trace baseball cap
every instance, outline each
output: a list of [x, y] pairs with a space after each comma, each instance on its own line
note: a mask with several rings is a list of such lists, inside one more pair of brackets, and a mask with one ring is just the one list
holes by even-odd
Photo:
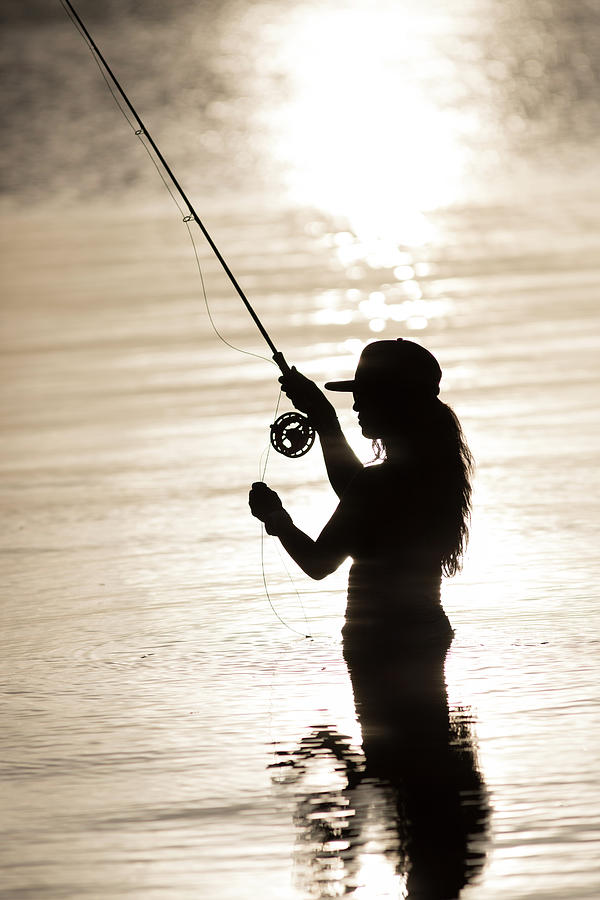
[[439, 392], [439, 385], [442, 374], [439, 364], [434, 356], [427, 349], [412, 341], [399, 338], [395, 340], [373, 341], [365, 346], [361, 354], [354, 379], [326, 383], [325, 388], [332, 391], [347, 392], [366, 391], [373, 392], [383, 388], [410, 387], [437, 396]]

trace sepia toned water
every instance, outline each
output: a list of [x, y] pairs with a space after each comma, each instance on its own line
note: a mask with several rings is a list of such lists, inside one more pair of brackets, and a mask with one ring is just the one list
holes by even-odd
[[[390, 783], [372, 777], [353, 783], [347, 759], [361, 759], [361, 732], [341, 645], [347, 569], [313, 583], [284, 558], [247, 511], [247, 488], [264, 473], [300, 527], [315, 536], [335, 505], [318, 447], [298, 461], [265, 452], [278, 400], [277, 370], [269, 360], [243, 355], [222, 343], [210, 325], [189, 233], [150, 161], [116, 108], [89, 53], [58, 3], [6, 3], [4, 13], [2, 269], [2, 584], [0, 898], [283, 900], [347, 895], [362, 900], [412, 896], [404, 846], [415, 823], [402, 815]], [[351, 373], [366, 340], [400, 335], [423, 342], [441, 361], [443, 398], [458, 411], [477, 461], [471, 543], [462, 574], [443, 585], [443, 604], [457, 633], [445, 666], [453, 752], [471, 780], [454, 786], [476, 821], [461, 865], [469, 874], [461, 899], [598, 897], [600, 782], [600, 638], [598, 538], [600, 220], [598, 3], [468, 1], [453, 11], [437, 0], [291, 2], [126, 2], [95, 5], [85, 0], [78, 7], [254, 305], [278, 349], [318, 383]], [[268, 349], [198, 232], [197, 247], [214, 325], [236, 347], [268, 358]], [[348, 437], [365, 463], [372, 458], [346, 398], [337, 406]], [[440, 867], [453, 837], [441, 818], [438, 847]]]

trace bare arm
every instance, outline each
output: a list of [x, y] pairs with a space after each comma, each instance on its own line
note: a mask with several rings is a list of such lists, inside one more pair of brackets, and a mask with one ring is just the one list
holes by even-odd
[[284, 509], [277, 513], [273, 513], [265, 523], [266, 531], [278, 537], [285, 550], [305, 573], [313, 579], [320, 580], [335, 571], [341, 564], [347, 555], [330, 547], [319, 538], [315, 541], [295, 526], [290, 516]]
[[289, 374], [279, 379], [283, 390], [297, 409], [306, 412], [319, 436], [328, 477], [335, 493], [340, 497], [351, 481], [364, 467], [349, 445], [343, 433], [334, 407], [315, 383], [300, 373], [293, 367]]
[[321, 536], [315, 541], [295, 526], [289, 514], [284, 510], [277, 494], [261, 482], [253, 483], [250, 493], [249, 502], [252, 513], [264, 522], [267, 533], [278, 537], [286, 551], [304, 572], [312, 578], [320, 580], [335, 571], [348, 555], [332, 543]]

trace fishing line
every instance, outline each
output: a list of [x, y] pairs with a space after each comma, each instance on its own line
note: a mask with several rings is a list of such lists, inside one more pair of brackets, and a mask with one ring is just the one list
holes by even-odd
[[[60, 0], [63, 9], [85, 43], [118, 109], [147, 154], [179, 212], [186, 227], [192, 246], [202, 290], [204, 303], [210, 324], [216, 336], [227, 346], [237, 352], [277, 365], [285, 375], [289, 368], [282, 354], [278, 352], [217, 248], [193, 208], [158, 148], [131, 104], [109, 66], [69, 1]], [[273, 359], [235, 346], [224, 337], [215, 324], [208, 299], [198, 248], [190, 226], [190, 222], [196, 222], [273, 353]], [[306, 416], [296, 412], [284, 414], [277, 419], [281, 396], [280, 390], [274, 415], [275, 422], [270, 429], [270, 441], [267, 446], [264, 463], [260, 480], [264, 480], [271, 446], [284, 455], [294, 457], [304, 455], [314, 443], [315, 433]], [[268, 601], [275, 616], [283, 625], [295, 633], [307, 639], [313, 636], [299, 631], [284, 620], [275, 609], [268, 590], [264, 565], [264, 526], [261, 525], [261, 565], [264, 588]], [[307, 625], [308, 621], [302, 601], [285, 562], [284, 567], [298, 599]], [[180, 204], [165, 173], [177, 190], [188, 209], [187, 214]], [[128, 108], [136, 121], [129, 117]], [[113, 88], [113, 83], [119, 92], [117, 94]], [[120, 97], [125, 101], [126, 107], [122, 104]]]
[[[186, 226], [192, 245], [202, 288], [204, 302], [207, 314], [211, 325], [214, 332], [221, 341], [230, 348], [239, 352], [245, 355], [251, 356], [267, 362], [272, 365], [276, 365], [272, 360], [259, 354], [239, 348], [228, 341], [220, 332], [216, 326], [209, 306], [207, 294], [197, 246], [189, 224], [189, 219], [186, 215], [182, 220]], [[277, 416], [277, 409], [274, 415]], [[280, 406], [278, 401], [277, 408]], [[172, 196], [172, 192], [168, 189]]]
[[[266, 596], [272, 611], [281, 624], [296, 634], [306, 639], [312, 639], [313, 635], [301, 631], [296, 628], [283, 619], [277, 611], [272, 601], [267, 584], [264, 562], [264, 543], [265, 529], [263, 524], [261, 522], [261, 564], [263, 584]], [[302, 610], [305, 616], [306, 622], [306, 615], [304, 611], [304, 608], [301, 603]]]
[[[259, 481], [264, 481], [267, 466], [272, 445], [270, 441], [269, 441], [259, 460]], [[281, 400], [282, 393], [282, 389], [280, 388], [274, 413], [273, 418], [277, 416]], [[263, 456], [264, 458], [264, 466], [263, 463]]]
[[242, 349], [234, 345], [223, 336], [215, 324], [209, 304], [198, 249], [190, 225], [194, 217], [187, 214], [180, 204], [155, 156], [145, 140], [146, 132], [144, 128], [137, 128], [128, 115], [105, 72], [86, 33], [81, 27], [65, 2], [60, 0], [62, 6], [71, 21], [83, 39], [118, 109], [138, 140], [148, 156], [182, 217], [182, 220], [186, 227], [192, 246], [200, 279], [205, 307], [212, 328], [217, 337], [226, 345], [232, 349], [245, 355], [251, 356], [275, 365], [274, 361], [262, 355]]
[[[265, 527], [261, 522], [261, 569], [264, 588], [269, 603], [273, 612], [280, 622], [296, 634], [300, 634], [304, 637], [312, 640], [314, 637], [313, 633], [303, 634], [283, 619], [276, 610], [273, 604], [267, 585], [264, 558], [264, 551]], [[299, 592], [283, 556], [278, 541], [276, 544], [279, 556], [285, 570], [287, 576], [293, 588], [303, 614], [306, 625], [308, 630], [310, 626], [304, 605]], [[259, 480], [264, 481], [267, 466], [272, 444], [270, 441], [261, 455], [259, 462]], [[280, 389], [273, 417], [276, 417], [279, 409], [282, 393]]]
[[[301, 594], [298, 589], [288, 566], [284, 555], [281, 550], [281, 546], [277, 541], [276, 546], [280, 561], [285, 571], [289, 581], [292, 586], [302, 612], [307, 629], [309, 629], [310, 625], [302, 599]], [[311, 633], [304, 635], [312, 640], [315, 636], [315, 635]]]
[[[172, 185], [187, 208], [189, 216], [188, 221], [194, 221], [198, 226], [229, 279], [272, 352], [274, 360], [284, 374], [289, 373], [289, 368], [282, 354], [278, 351], [252, 306], [194, 208], [166, 160], [126, 94], [112, 70], [89, 32], [79, 16], [70, 0], [60, 0], [70, 19], [77, 24], [79, 33], [85, 37], [87, 43], [103, 73], [107, 75], [111, 83], [111, 92], [114, 97], [113, 86], [138, 126], [134, 129], [137, 136], [143, 136], [168, 177]], [[133, 127], [131, 120], [127, 114], [128, 123]]]
[[[282, 353], [278, 351], [252, 306], [191, 203], [160, 150], [142, 121], [80, 17], [69, 0], [61, 0], [61, 4], [85, 41], [112, 95], [131, 128], [142, 143], [152, 159], [174, 200], [173, 187], [187, 208], [187, 213], [177, 204], [185, 223], [194, 222], [199, 228], [247, 310], [272, 352], [272, 358], [284, 376], [290, 373], [290, 369]], [[283, 414], [271, 425], [270, 434], [272, 445], [280, 454], [293, 458], [303, 456], [312, 446], [315, 439], [315, 431], [305, 413], [294, 411]], [[233, 346], [220, 335], [218, 335], [227, 345], [243, 353], [247, 352]], [[168, 186], [165, 174], [170, 182]], [[130, 114], [135, 121], [131, 121]]]

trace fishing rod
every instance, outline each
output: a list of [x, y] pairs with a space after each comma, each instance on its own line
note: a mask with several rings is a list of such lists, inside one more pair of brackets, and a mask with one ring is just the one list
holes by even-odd
[[[187, 224], [191, 222], [196, 223], [270, 349], [272, 354], [272, 358], [284, 376], [290, 373], [290, 369], [282, 353], [277, 349], [238, 282], [180, 184], [156, 143], [137, 112], [81, 18], [69, 0], [60, 1], [85, 39], [96, 60], [101, 67], [101, 73], [106, 75], [115, 88], [137, 124], [136, 136], [144, 138], [188, 211], [183, 220]], [[276, 451], [286, 456], [295, 458], [304, 455], [313, 445], [315, 438], [315, 431], [306, 415], [297, 411], [282, 413], [270, 427], [270, 437], [272, 445]]]

